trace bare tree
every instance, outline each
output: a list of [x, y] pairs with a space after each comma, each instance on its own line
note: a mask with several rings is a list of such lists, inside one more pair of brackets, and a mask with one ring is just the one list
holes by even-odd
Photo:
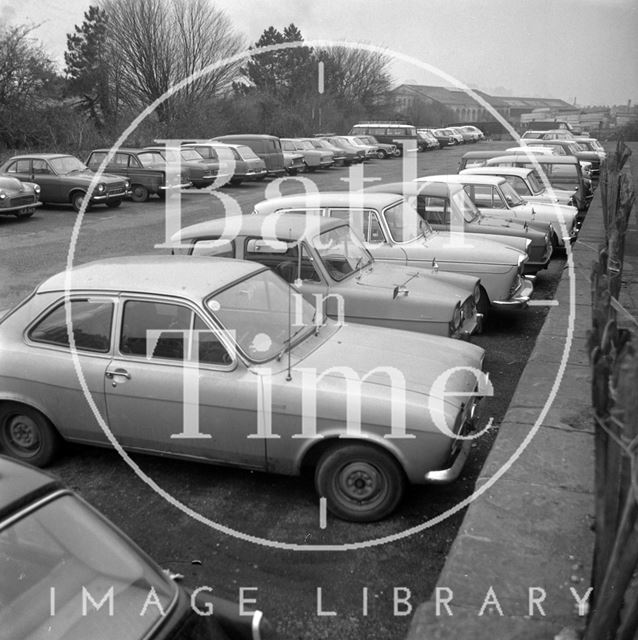
[[[128, 95], [122, 96], [131, 106], [140, 106], [152, 103], [178, 82], [213, 63], [221, 61], [239, 52], [242, 47], [242, 39], [234, 32], [228, 17], [206, 0], [103, 0], [102, 6], [108, 17], [108, 35], [119, 71], [122, 84]], [[183, 105], [207, 99], [227, 86], [235, 73], [236, 65], [226, 65], [191, 82], [181, 91], [158, 107], [157, 111], [160, 121], [167, 123], [171, 121], [174, 111]]]

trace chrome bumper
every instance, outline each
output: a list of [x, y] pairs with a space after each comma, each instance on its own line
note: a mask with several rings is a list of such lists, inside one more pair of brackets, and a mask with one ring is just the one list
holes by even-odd
[[532, 278], [526, 276], [522, 276], [520, 285], [512, 294], [508, 300], [492, 300], [492, 306], [499, 308], [510, 309], [521, 309], [526, 308], [533, 292], [534, 286]]
[[451, 482], [458, 478], [469, 455], [472, 442], [471, 440], [464, 440], [451, 461], [451, 465], [445, 469], [430, 471], [425, 474], [424, 479], [425, 483], [432, 484], [446, 484]]

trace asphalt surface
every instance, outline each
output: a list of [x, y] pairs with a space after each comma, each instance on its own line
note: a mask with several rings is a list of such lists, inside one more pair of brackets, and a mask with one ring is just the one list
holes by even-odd
[[[127, 533], [161, 565], [183, 575], [183, 584], [190, 587], [211, 586], [218, 595], [238, 600], [241, 589], [256, 589], [243, 592], [276, 623], [282, 638], [320, 639], [325, 638], [397, 638], [406, 634], [413, 607], [427, 598], [436, 581], [463, 514], [440, 517], [470, 493], [548, 309], [538, 306], [523, 311], [497, 314], [489, 318], [483, 334], [473, 340], [487, 350], [486, 364], [496, 393], [484, 403], [484, 419], [492, 418], [496, 429], [476, 442], [462, 477], [449, 487], [411, 487], [395, 515], [377, 524], [356, 525], [328, 517], [327, 529], [320, 529], [318, 503], [311, 478], [292, 478], [137, 455], [133, 458], [157, 485], [198, 514], [237, 532], [284, 543], [337, 545], [374, 540], [418, 527], [422, 529], [393, 542], [352, 551], [291, 551], [260, 545], [203, 524], [176, 508], [141, 481], [114, 451], [71, 445], [50, 468]], [[22, 299], [39, 281], [66, 267], [76, 215], [69, 207], [41, 207], [31, 219], [0, 218], [0, 308], [6, 308]], [[102, 257], [154, 252], [165, 237], [164, 206], [156, 199], [144, 204], [124, 203], [118, 210], [99, 206], [89, 210], [76, 230], [77, 241], [73, 246], [75, 263]], [[218, 195], [201, 191], [182, 195], [182, 226], [222, 215], [223, 209]], [[472, 147], [464, 146], [417, 155], [417, 174], [455, 173], [459, 157]], [[222, 189], [222, 195], [234, 198], [246, 214], [272, 185], [269, 181]], [[564, 262], [559, 257], [537, 278], [535, 299], [552, 299]], [[323, 189], [348, 189], [346, 168], [336, 168], [302, 176]], [[379, 177], [388, 182], [400, 179], [402, 160], [375, 160], [365, 166], [365, 177]], [[289, 180], [281, 187], [282, 194], [303, 191], [302, 181]], [[511, 143], [480, 143], [503, 148]]]

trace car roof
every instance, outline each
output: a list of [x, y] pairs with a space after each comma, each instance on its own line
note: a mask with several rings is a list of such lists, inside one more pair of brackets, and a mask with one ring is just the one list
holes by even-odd
[[12, 514], [53, 491], [62, 488], [61, 482], [47, 473], [7, 457], [0, 455], [0, 522]]
[[[540, 164], [546, 163], [557, 164], [579, 164], [578, 160], [575, 156], [541, 155], [533, 155], [532, 158]], [[505, 154], [489, 159], [496, 161], [506, 161], [510, 162], [523, 160], [528, 162], [532, 162], [532, 159], [526, 153], [513, 153], [511, 154]]]
[[504, 182], [506, 178], [491, 175], [459, 174], [451, 174], [447, 175], [439, 174], [438, 175], [426, 176], [417, 179], [417, 181], [430, 181], [449, 182], [461, 184], [470, 181], [475, 184], [486, 184], [490, 185], [497, 184]]
[[409, 196], [420, 195], [449, 198], [450, 195], [449, 186], [446, 182], [394, 182], [365, 188], [365, 193], [384, 193], [401, 194]]
[[498, 174], [525, 177], [535, 170], [533, 168], [525, 167], [514, 167], [492, 166], [487, 167], [473, 167], [462, 170], [460, 173], [465, 175], [470, 174], [476, 175], [478, 174], [493, 175], [496, 171]]
[[29, 154], [24, 154], [13, 156], [8, 160], [25, 159], [30, 159], [34, 158], [41, 159], [46, 159], [46, 160], [63, 157], [76, 157], [71, 154], [59, 153], [33, 153]]
[[182, 229], [173, 236], [172, 241], [186, 240], [204, 237], [223, 237], [225, 229], [230, 225], [232, 231], [227, 231], [227, 235], [243, 235], [259, 237], [264, 237], [264, 232], [272, 227], [266, 224], [266, 219], [276, 219], [274, 232], [277, 238], [286, 241], [296, 241], [303, 237], [310, 230], [309, 219], [313, 218], [312, 231], [320, 232], [347, 225], [347, 221], [336, 218], [317, 216], [308, 216], [304, 214], [287, 214], [277, 215], [273, 217], [271, 213], [242, 216], [238, 216], [238, 223], [229, 225], [227, 220], [222, 218], [199, 223]]
[[[351, 193], [348, 191], [328, 191], [324, 192], [300, 194], [271, 198], [266, 201], [272, 206], [265, 205], [271, 209], [282, 207], [297, 207], [301, 206], [314, 207], [333, 207], [337, 206], [344, 207], [348, 207], [348, 199]], [[357, 199], [357, 204], [362, 203], [362, 206], [366, 206], [378, 208], [383, 208], [392, 204], [398, 200], [397, 196], [388, 192], [380, 193], [352, 192], [352, 197]]]
[[[119, 152], [138, 153], [142, 151], [148, 150], [148, 149], [128, 147], [118, 147], [115, 152]], [[94, 149], [89, 153], [102, 152], [108, 152], [113, 148], [109, 147], [110, 148], [100, 148]]]
[[[71, 269], [71, 290], [110, 292], [129, 292], [175, 296], [195, 300], [201, 300], [212, 292], [261, 269], [259, 264], [234, 259], [186, 256], [150, 255], [128, 256], [104, 259], [76, 266]], [[38, 287], [38, 293], [64, 291], [66, 287], [66, 270], [49, 278]]]
[[484, 158], [489, 158], [500, 155], [506, 155], [505, 148], [501, 150], [479, 150], [469, 151], [463, 154], [462, 159]]
[[229, 139], [243, 140], [258, 139], [280, 139], [276, 136], [265, 134], [229, 134], [221, 136], [217, 136], [212, 140], [223, 141]]

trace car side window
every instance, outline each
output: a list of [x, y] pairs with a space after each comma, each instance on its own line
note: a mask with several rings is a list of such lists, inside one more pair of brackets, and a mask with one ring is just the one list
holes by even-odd
[[128, 154], [118, 152], [114, 156], [111, 162], [119, 167], [126, 168], [128, 165], [128, 158], [129, 158]]
[[385, 242], [385, 238], [376, 212], [372, 211], [368, 211], [364, 213], [363, 222], [363, 231], [365, 240], [369, 243], [381, 244]]
[[52, 172], [48, 164], [45, 160], [39, 159], [34, 159], [32, 163], [32, 167], [33, 167], [32, 171], [34, 175], [44, 175], [51, 174]]
[[[82, 350], [103, 353], [110, 351], [111, 341], [111, 330], [113, 314], [113, 302], [109, 300], [90, 299], [75, 299], [70, 301], [71, 309], [71, 321], [75, 346], [78, 350]], [[31, 341], [66, 347], [70, 344], [67, 326], [67, 318], [66, 305], [62, 301], [35, 325], [28, 333], [28, 337]]]
[[417, 212], [429, 223], [435, 225], [450, 225], [450, 217], [446, 199], [434, 197], [420, 196], [417, 199]]
[[88, 159], [87, 166], [92, 169], [97, 168], [104, 159], [108, 153], [104, 152], [93, 152]]
[[196, 240], [192, 246], [190, 251], [191, 255], [202, 256], [209, 256], [233, 258], [235, 257], [235, 245], [234, 241], [222, 239], [206, 239]]
[[513, 187], [517, 194], [523, 197], [531, 195], [530, 189], [528, 187], [525, 181], [519, 176], [506, 176], [507, 182]]
[[287, 243], [280, 241], [275, 241], [270, 247], [268, 242], [260, 239], [252, 238], [246, 240], [244, 259], [256, 261], [267, 266], [289, 283], [293, 283], [298, 278], [307, 281], [320, 281], [320, 277], [315, 268], [314, 263], [306, 248], [302, 249], [301, 260], [299, 256], [297, 243]]
[[192, 322], [193, 313], [190, 309], [181, 305], [150, 301], [130, 300], [125, 302], [123, 312], [119, 349], [121, 353], [145, 357], [149, 359], [159, 359], [184, 360], [184, 332], [190, 330]]
[[204, 364], [227, 365], [232, 363], [233, 359], [229, 352], [220, 340], [217, 334], [211, 330], [198, 315], [196, 315], [194, 325], [198, 355], [198, 362]]

